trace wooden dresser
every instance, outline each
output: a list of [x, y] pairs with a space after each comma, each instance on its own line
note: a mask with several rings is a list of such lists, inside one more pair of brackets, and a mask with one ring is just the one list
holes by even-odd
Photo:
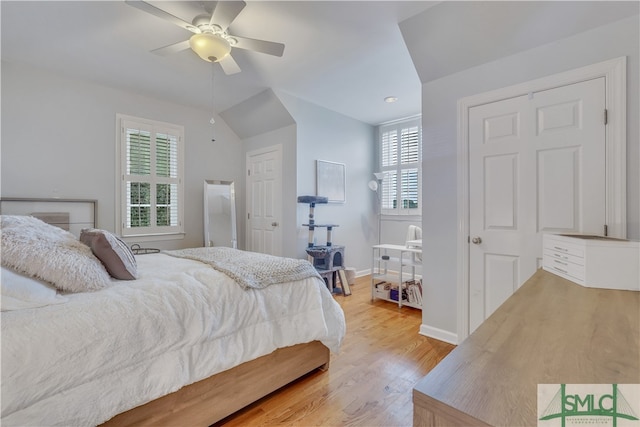
[[640, 384], [640, 292], [591, 288], [586, 288], [543, 270], [539, 270], [473, 333], [416, 385], [413, 392], [414, 414], [414, 426], [537, 426], [537, 384]]

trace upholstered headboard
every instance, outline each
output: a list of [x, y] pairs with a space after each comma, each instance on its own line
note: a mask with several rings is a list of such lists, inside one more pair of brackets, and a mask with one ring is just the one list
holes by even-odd
[[69, 231], [78, 237], [83, 228], [92, 228], [96, 227], [97, 221], [97, 200], [83, 199], [15, 198], [3, 198], [0, 199], [0, 214], [7, 215], [29, 215], [40, 219], [45, 222], [59, 227]]

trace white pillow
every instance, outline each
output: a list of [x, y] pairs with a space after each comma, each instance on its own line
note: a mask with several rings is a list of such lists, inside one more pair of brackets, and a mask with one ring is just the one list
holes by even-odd
[[31, 277], [36, 277], [52, 284], [59, 290], [71, 292], [84, 292], [98, 290], [112, 285], [110, 277], [100, 261], [94, 256], [89, 247], [77, 240], [73, 234], [60, 228], [47, 224], [36, 218], [28, 216], [20, 216], [2, 215], [0, 219], [1, 225], [1, 235], [2, 265]]
[[0, 298], [1, 311], [7, 311], [34, 308], [55, 304], [59, 304], [68, 301], [68, 298], [57, 294], [55, 288], [41, 281], [17, 273], [9, 269], [2, 267], [0, 279], [1, 287], [1, 300]]

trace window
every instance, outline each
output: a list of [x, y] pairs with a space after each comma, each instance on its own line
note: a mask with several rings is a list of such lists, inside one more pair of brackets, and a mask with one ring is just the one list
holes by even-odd
[[184, 128], [181, 126], [121, 115], [116, 115], [119, 124], [118, 141], [118, 176], [120, 181], [118, 187], [116, 204], [118, 233], [125, 237], [157, 236], [178, 235], [183, 236], [183, 140]]
[[421, 215], [420, 203], [421, 195], [421, 143], [422, 131], [419, 117], [417, 118], [381, 126], [379, 130], [380, 154], [380, 170], [383, 175], [380, 198], [382, 213], [390, 215]]

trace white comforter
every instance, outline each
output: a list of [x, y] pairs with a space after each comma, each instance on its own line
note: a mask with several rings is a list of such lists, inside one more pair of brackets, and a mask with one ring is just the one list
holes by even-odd
[[320, 279], [312, 278], [299, 282], [273, 285], [263, 290], [244, 290], [225, 275], [197, 261], [173, 258], [163, 254], [137, 256], [140, 278], [135, 281], [117, 281], [111, 288], [91, 293], [71, 294], [67, 303], [39, 308], [2, 312], [2, 425], [97, 425], [120, 413], [234, 366], [269, 353], [278, 348], [315, 340], [321, 341], [334, 352], [338, 350], [345, 332], [344, 314]]

